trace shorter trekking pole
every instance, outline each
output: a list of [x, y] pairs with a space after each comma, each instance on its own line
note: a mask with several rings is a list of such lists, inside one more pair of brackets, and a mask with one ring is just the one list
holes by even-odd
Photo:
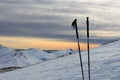
[[84, 80], [84, 75], [83, 66], [81, 53], [79, 40], [78, 30], [77, 25], [77, 19], [75, 19], [72, 23], [73, 30], [74, 28], [76, 31], [76, 36], [78, 43], [78, 47], [79, 53], [80, 63], [81, 67], [82, 75], [83, 80]]

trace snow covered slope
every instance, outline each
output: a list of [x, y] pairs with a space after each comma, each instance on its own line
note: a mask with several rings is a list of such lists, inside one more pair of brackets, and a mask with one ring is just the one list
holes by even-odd
[[[52, 60], [44, 62], [40, 64], [35, 65], [13, 71], [5, 73], [0, 74], [0, 80], [82, 80], [80, 67], [79, 63], [79, 59], [78, 54], [74, 54], [69, 56], [68, 56]], [[119, 41], [109, 44], [103, 46], [95, 49], [93, 49], [89, 52], [91, 52], [91, 80], [120, 80], [120, 39]], [[87, 52], [82, 52], [83, 62], [84, 64], [85, 80], [88, 80], [87, 63]]]
[[4, 47], [1, 45], [0, 46], [0, 68], [12, 66], [16, 66], [13, 61], [12, 63], [11, 61], [16, 54], [17, 52], [14, 50], [10, 48]]
[[57, 58], [57, 57], [66, 55], [70, 53], [74, 53], [75, 52], [70, 49], [61, 51], [58, 51], [54, 53], [50, 53], [50, 54], [42, 50], [38, 49], [33, 49], [33, 48], [26, 50], [17, 51], [13, 49], [1, 46], [0, 47], [0, 68], [13, 67], [22, 67], [29, 66], [33, 64], [39, 63], [49, 60]]

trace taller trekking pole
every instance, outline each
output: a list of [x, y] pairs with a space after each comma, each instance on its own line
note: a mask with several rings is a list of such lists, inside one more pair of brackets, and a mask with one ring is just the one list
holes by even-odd
[[77, 19], [75, 19], [72, 23], [73, 30], [74, 28], [76, 31], [76, 36], [78, 43], [78, 47], [79, 53], [80, 63], [81, 67], [82, 75], [83, 80], [84, 80], [84, 75], [83, 66], [81, 53], [79, 40], [78, 30], [77, 25]]
[[88, 20], [86, 21], [87, 27], [87, 43], [88, 55], [88, 74], [89, 80], [91, 79], [90, 72], [90, 51], [89, 47], [90, 49], [89, 44], [89, 17], [85, 18]]

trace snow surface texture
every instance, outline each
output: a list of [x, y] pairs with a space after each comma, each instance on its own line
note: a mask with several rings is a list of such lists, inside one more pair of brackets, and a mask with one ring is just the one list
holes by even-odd
[[29, 65], [40, 63], [48, 60], [55, 59], [55, 58], [67, 55], [69, 55], [69, 53], [73, 53], [75, 52], [70, 49], [61, 51], [57, 51], [52, 53], [48, 53], [42, 50], [36, 49], [30, 48], [32, 49], [17, 51], [13, 49], [1, 46], [0, 47], [0, 68], [13, 67], [20, 67], [31, 66]]
[[[79, 63], [79, 59], [78, 54], [75, 54], [68, 56], [52, 60], [48, 61], [42, 63], [27, 67], [13, 71], [0, 74], [0, 80], [82, 80], [81, 72]], [[90, 50], [91, 58], [91, 80], [120, 80], [120, 39], [119, 41], [105, 45], [101, 47], [94, 49]], [[86, 52], [82, 52], [83, 61], [84, 67], [85, 76], [85, 80], [88, 80], [87, 62], [87, 52], [85, 51]]]

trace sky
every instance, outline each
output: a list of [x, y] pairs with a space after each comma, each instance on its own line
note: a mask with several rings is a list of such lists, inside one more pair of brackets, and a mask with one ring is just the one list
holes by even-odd
[[71, 48], [76, 49], [76, 43], [75, 30], [72, 29], [71, 24], [74, 19], [78, 19], [78, 26], [81, 45], [85, 50], [84, 44], [85, 46], [86, 40], [86, 17], [90, 17], [90, 42], [92, 46], [98, 46], [98, 44], [102, 44], [113, 40], [120, 39], [120, 1], [118, 0], [0, 0], [0, 44], [15, 48], [30, 48], [53, 49], [62, 49]]

